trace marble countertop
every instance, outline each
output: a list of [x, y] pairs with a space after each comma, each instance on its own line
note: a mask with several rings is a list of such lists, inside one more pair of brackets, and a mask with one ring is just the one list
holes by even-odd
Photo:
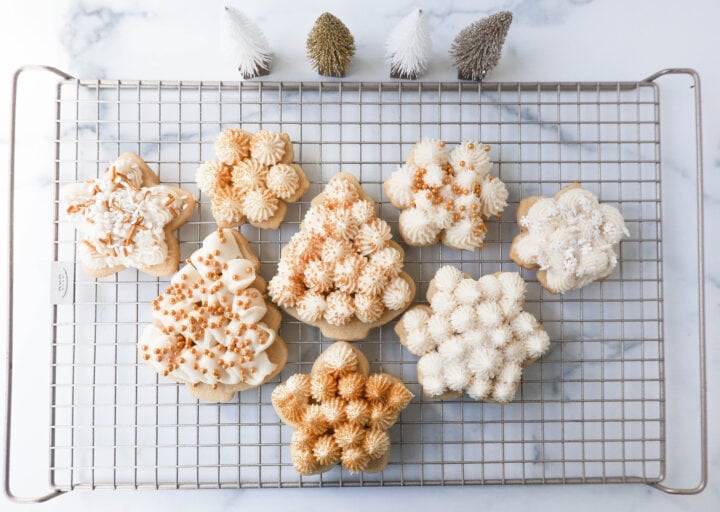
[[[489, 79], [495, 81], [556, 81], [639, 80], [665, 67], [689, 67], [699, 71], [703, 88], [705, 185], [706, 254], [713, 255], [720, 242], [712, 221], [720, 216], [720, 122], [715, 115], [720, 109], [720, 74], [715, 53], [720, 41], [715, 21], [720, 17], [720, 4], [712, 0], [700, 0], [682, 6], [672, 0], [624, 2], [620, 0], [491, 0], [480, 3], [470, 0], [416, 2], [371, 0], [364, 2], [333, 2], [332, 11], [348, 25], [356, 39], [357, 53], [346, 79], [372, 81], [387, 79], [388, 69], [383, 60], [383, 45], [389, 29], [414, 7], [423, 7], [428, 15], [433, 42], [433, 55], [425, 81], [453, 81], [456, 77], [447, 53], [453, 36], [469, 22], [502, 9], [512, 10], [515, 18], [499, 65]], [[224, 42], [219, 29], [223, 2], [110, 0], [54, 1], [14, 2], [3, 5], [0, 18], [0, 41], [4, 50], [0, 70], [0, 119], [9, 119], [11, 74], [20, 66], [31, 63], [52, 65], [80, 78], [235, 80], [240, 78], [222, 49]], [[709, 477], [706, 490], [697, 496], [672, 496], [643, 485], [490, 486], [467, 488], [281, 489], [204, 491], [77, 491], [31, 508], [41, 510], [154, 510], [160, 507], [224, 510], [257, 506], [265, 510], [310, 510], [319, 507], [391, 509], [399, 506], [420, 510], [452, 505], [525, 510], [531, 508], [562, 510], [716, 510], [720, 508], [720, 445], [713, 433], [720, 419], [720, 410], [713, 398], [720, 385], [720, 352], [717, 342], [720, 312], [720, 269], [709, 255], [705, 274], [708, 353], [708, 443]], [[329, 7], [319, 0], [300, 2], [268, 0], [254, 3], [234, 2], [261, 25], [273, 49], [273, 69], [267, 80], [318, 80], [304, 57], [304, 40], [315, 18]], [[671, 129], [664, 141], [662, 160], [665, 193], [675, 187], [689, 192], [694, 184], [694, 154], [687, 143], [688, 129]], [[681, 309], [694, 298], [692, 287], [693, 262], [669, 245], [663, 272], [677, 278], [677, 284], [666, 291], [666, 303]], [[51, 182], [43, 169], [32, 169], [17, 176], [16, 185], [24, 195], [45, 194]], [[681, 233], [695, 206], [680, 204], [663, 214], [669, 243], [674, 232]], [[678, 339], [692, 331], [693, 321], [665, 326], [669, 353], [676, 333]], [[7, 276], [3, 273], [0, 282], [0, 329], [6, 332]], [[7, 162], [9, 135], [7, 121], [0, 126], [0, 161]], [[698, 372], [692, 365], [671, 377], [693, 383]], [[0, 223], [0, 246], [5, 247], [7, 236], [7, 211], [3, 206]], [[699, 415], [695, 399], [679, 410], [691, 417]], [[683, 402], [682, 388], [668, 389], [668, 399]], [[0, 499], [1, 510], [22, 510], [21, 506]], [[682, 453], [669, 454], [676, 459], [675, 471], [684, 472]], [[18, 409], [32, 417], [33, 402], [17, 404]], [[1, 251], [0, 269], [7, 268], [7, 255]], [[0, 193], [6, 205], [7, 185]], [[697, 463], [686, 469], [696, 475]], [[0, 374], [4, 378], [5, 353]], [[677, 113], [671, 104], [669, 115]]]

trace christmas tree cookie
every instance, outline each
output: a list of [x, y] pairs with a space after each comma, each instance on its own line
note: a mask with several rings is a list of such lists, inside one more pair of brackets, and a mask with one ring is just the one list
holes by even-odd
[[308, 324], [319, 327], [324, 335], [331, 338], [353, 341], [365, 338], [371, 328], [383, 325], [399, 315], [412, 302], [415, 292], [415, 285], [409, 275], [402, 270], [404, 253], [401, 247], [392, 240], [390, 226], [383, 220], [377, 217], [373, 201], [365, 194], [356, 178], [346, 173], [339, 173], [331, 179], [323, 192], [314, 198], [298, 232], [282, 250], [277, 273], [270, 281], [268, 291], [273, 301], [292, 316]]

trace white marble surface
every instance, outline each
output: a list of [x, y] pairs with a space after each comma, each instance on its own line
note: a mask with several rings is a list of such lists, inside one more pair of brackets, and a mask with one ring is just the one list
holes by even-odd
[[[716, 343], [720, 308], [720, 272], [711, 255], [720, 247], [713, 221], [720, 213], [720, 124], [715, 116], [720, 107], [720, 77], [715, 50], [720, 42], [716, 26], [720, 5], [710, 0], [679, 5], [671, 1], [498, 1], [478, 2], [462, 1], [426, 3], [434, 45], [433, 58], [426, 80], [454, 80], [454, 73], [446, 53], [453, 35], [469, 21], [506, 7], [516, 14], [501, 63], [490, 79], [511, 81], [562, 80], [637, 80], [665, 67], [693, 67], [703, 79], [706, 219], [707, 283], [709, 432], [718, 426], [719, 413], [713, 400], [719, 385], [720, 354]], [[223, 39], [218, 33], [221, 2], [171, 2], [90, 0], [4, 4], [0, 13], [0, 39], [4, 50], [0, 70], [0, 119], [8, 119], [10, 77], [15, 68], [28, 63], [51, 64], [81, 78], [238, 79], [220, 48]], [[589, 509], [716, 510], [720, 505], [720, 452], [716, 436], [710, 435], [708, 450], [710, 469], [708, 488], [696, 497], [673, 497], [644, 486], [551, 486], [450, 488], [148, 492], [74, 492], [34, 508], [43, 510], [122, 509], [150, 510], [164, 507], [231, 509], [256, 505], [268, 510], [316, 508], [321, 505], [348, 508], [437, 508], [446, 504], [524, 510], [532, 506], [556, 510]], [[273, 72], [267, 80], [316, 80], [305, 59], [302, 43], [316, 16], [325, 9], [323, 1], [287, 2], [276, 0], [240, 5], [261, 24], [274, 51]], [[347, 80], [384, 80], [388, 72], [381, 58], [384, 38], [392, 24], [418, 3], [372, 1], [334, 3], [333, 12], [346, 22], [356, 38], [358, 50]], [[682, 244], [668, 244], [667, 240], [679, 240], [692, 206], [666, 201], [664, 213], [666, 236], [665, 274], [679, 276], [666, 293], [666, 302], [679, 310], [691, 303], [692, 260], [685, 259]], [[690, 191], [694, 169], [687, 126], [664, 137], [663, 168], [664, 190]], [[43, 169], [23, 169], [16, 182], [21, 198], [46, 195], [51, 183]], [[675, 410], [669, 405], [668, 415], [697, 416], [697, 402], [682, 397], [683, 385], [668, 388], [668, 401], [678, 403]], [[692, 331], [693, 321], [666, 326], [668, 356], [684, 349], [675, 342]], [[691, 365], [668, 375], [675, 383], [696, 378], [696, 370]], [[0, 161], [7, 162], [8, 137], [7, 122], [0, 126]], [[17, 408], [32, 419], [34, 403], [25, 399]], [[681, 473], [685, 470], [682, 459], [671, 445], [669, 451]], [[2, 210], [2, 242], [6, 242], [6, 209]], [[17, 509], [0, 498], [3, 510]], [[0, 268], [7, 268], [5, 253], [0, 256]], [[3, 281], [3, 315], [7, 298]]]

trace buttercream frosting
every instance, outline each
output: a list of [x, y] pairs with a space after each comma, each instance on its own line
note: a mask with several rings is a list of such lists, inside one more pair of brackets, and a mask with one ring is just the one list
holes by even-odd
[[272, 166], [281, 161], [285, 154], [285, 143], [280, 133], [265, 130], [261, 130], [253, 135], [250, 144], [250, 152], [253, 159], [266, 166]]

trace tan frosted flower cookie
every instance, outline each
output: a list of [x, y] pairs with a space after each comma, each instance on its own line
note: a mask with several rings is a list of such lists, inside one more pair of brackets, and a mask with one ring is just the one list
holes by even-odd
[[325, 472], [339, 463], [351, 473], [382, 471], [389, 462], [390, 448], [389, 428], [397, 421], [399, 414], [409, 403], [414, 396], [398, 378], [385, 373], [369, 375], [369, 364], [364, 355], [349, 344], [341, 341], [335, 343], [319, 355], [309, 374], [295, 374], [273, 390], [272, 404], [283, 422], [294, 428], [290, 448], [294, 467], [302, 476]]
[[402, 212], [399, 218], [400, 233], [407, 244], [414, 246], [430, 246], [440, 241], [449, 247], [461, 250], [474, 250], [482, 247], [487, 229], [485, 222], [489, 217], [500, 216], [507, 203], [508, 191], [501, 180], [489, 174], [492, 164], [488, 157], [489, 146], [482, 146], [479, 142], [467, 141], [448, 152], [444, 141], [426, 138], [414, 146], [406, 162], [385, 181], [384, 190], [391, 203]]
[[123, 153], [99, 178], [64, 186], [61, 191], [61, 203], [72, 223], [81, 234], [81, 242], [78, 247], [78, 255], [85, 272], [95, 277], [105, 277], [129, 267], [136, 268], [143, 272], [158, 276], [171, 274], [177, 270], [180, 257], [179, 243], [173, 232], [188, 220], [195, 207], [195, 199], [191, 194], [179, 188], [160, 184], [158, 177], [139, 156], [131, 153]]
[[260, 265], [245, 239], [235, 230], [221, 228], [204, 239], [202, 248], [194, 252], [187, 261], [187, 265], [174, 275], [167, 290], [152, 302], [153, 323], [146, 327], [138, 343], [138, 349], [142, 359], [160, 374], [175, 381], [186, 384], [191, 395], [204, 400], [222, 402], [231, 400], [236, 392], [259, 386], [281, 372], [287, 360], [287, 347], [277, 333], [281, 318], [280, 312], [264, 298], [266, 283], [258, 273]]
[[197, 170], [196, 179], [200, 189], [211, 198], [212, 214], [220, 227], [235, 227], [247, 222], [258, 228], [277, 229], [285, 216], [288, 203], [296, 202], [309, 189], [309, 182], [300, 166], [292, 163], [294, 155], [292, 143], [286, 133], [263, 130], [252, 134], [240, 129], [224, 129], [214, 144], [217, 159], [204, 162]]
[[613, 247], [625, 236], [630, 236], [619, 209], [606, 204], [600, 204], [593, 194], [576, 183], [562, 189], [552, 198], [533, 196], [522, 200], [517, 210], [517, 221], [522, 231], [513, 241], [510, 251], [510, 258], [519, 265], [528, 269], [537, 269], [537, 278], [543, 287], [552, 293], [563, 293], [572, 289], [581, 288], [594, 281], [604, 279], [610, 275], [617, 264], [617, 256]]
[[412, 353], [420, 357], [417, 367], [419, 381], [426, 396], [440, 399], [456, 397], [466, 393], [475, 399], [505, 404], [512, 401], [520, 381], [522, 369], [542, 356], [549, 347], [549, 336], [533, 315], [523, 310], [526, 288], [526, 284], [519, 274], [514, 272], [501, 272], [483, 276], [476, 281], [451, 265], [439, 269], [429, 284], [427, 295], [430, 306], [420, 305], [408, 310], [396, 325], [395, 330], [404, 346]]
[[392, 239], [390, 226], [376, 215], [374, 203], [363, 191], [358, 181], [348, 173], [339, 173], [331, 179], [323, 192], [314, 198], [298, 232], [282, 250], [277, 273], [270, 281], [268, 291], [274, 302], [294, 317], [308, 324], [319, 327], [324, 335], [331, 338], [354, 341], [365, 338], [371, 328], [383, 325], [402, 313], [414, 298], [415, 284], [407, 273], [402, 271], [404, 252]]

